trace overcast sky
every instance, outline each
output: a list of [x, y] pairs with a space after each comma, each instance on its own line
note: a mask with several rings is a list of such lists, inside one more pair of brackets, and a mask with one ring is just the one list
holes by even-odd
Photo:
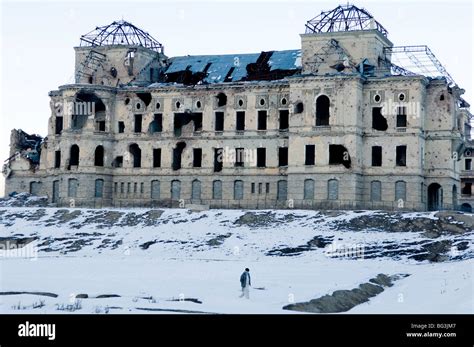
[[[340, 2], [314, 1], [210, 1], [206, 2], [160, 1], [131, 2], [127, 1], [83, 1], [79, 2], [41, 1], [30, 2], [1, 0], [0, 69], [0, 154], [1, 164], [8, 156], [10, 131], [14, 128], [46, 136], [48, 119], [50, 115], [48, 92], [61, 85], [73, 82], [74, 66], [74, 46], [79, 45], [79, 37], [99, 26], [106, 25], [117, 19], [125, 19], [148, 32], [165, 46], [165, 53], [169, 56], [211, 54], [255, 53], [260, 51], [294, 49], [300, 49], [300, 33], [304, 33], [304, 24], [323, 10], [329, 10], [337, 6]], [[426, 44], [443, 64], [457, 83], [466, 90], [465, 99], [473, 105], [473, 22], [473, 6], [469, 0], [461, 1], [402, 1], [398, 2], [380, 1], [358, 1], [353, 4], [367, 9], [389, 32], [389, 39], [396, 45]], [[4, 189], [3, 175], [0, 179], [0, 197]]]

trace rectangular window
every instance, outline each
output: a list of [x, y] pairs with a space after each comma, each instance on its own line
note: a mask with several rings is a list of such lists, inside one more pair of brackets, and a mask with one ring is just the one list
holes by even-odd
[[279, 167], [289, 166], [288, 165], [288, 147], [281, 147], [279, 148], [278, 157]]
[[161, 148], [157, 148], [153, 149], [153, 167], [156, 168], [161, 167]]
[[380, 146], [372, 146], [372, 166], [378, 166], [376, 167], [382, 166], [382, 147]]
[[289, 126], [289, 110], [280, 110], [279, 113], [279, 130], [282, 131], [288, 130]]
[[193, 117], [194, 127], [194, 132], [198, 132], [202, 131], [202, 121], [203, 117], [202, 113], [194, 113], [194, 119]]
[[260, 183], [258, 185], [258, 194], [262, 194], [262, 189], [263, 185], [264, 184]]
[[267, 128], [267, 111], [265, 110], [259, 110], [258, 113], [258, 120], [257, 129], [260, 130], [266, 130]]
[[202, 149], [200, 148], [194, 148], [193, 151], [193, 167], [201, 167], [202, 161]]
[[266, 194], [269, 194], [270, 192], [270, 183], [266, 183]]
[[396, 166], [406, 166], [406, 152], [407, 146], [397, 146], [396, 149]]
[[465, 170], [472, 170], [472, 159], [465, 159]]
[[105, 132], [105, 121], [103, 120], [98, 120], [100, 121], [96, 121], [96, 131]]
[[55, 151], [55, 163], [54, 168], [60, 168], [61, 162], [61, 151], [57, 150], [59, 151]]
[[407, 122], [406, 107], [404, 106], [401, 106], [397, 107], [397, 116], [396, 120], [397, 124], [397, 127], [401, 127], [405, 128], [407, 126]]
[[125, 125], [123, 121], [119, 121], [118, 124], [118, 132], [120, 133], [124, 133], [125, 127]]
[[261, 167], [262, 168], [266, 166], [266, 148], [257, 148], [257, 167]]
[[63, 117], [59, 116], [57, 116], [56, 119], [55, 130], [55, 134], [57, 135], [61, 134], [61, 133], [63, 129]]
[[236, 148], [235, 159], [235, 166], [238, 167], [243, 167], [244, 165], [244, 148]]
[[134, 186], [134, 193], [137, 193], [137, 184], [135, 181]]
[[244, 131], [245, 129], [245, 111], [237, 111], [236, 116], [236, 130], [239, 131]]
[[215, 148], [214, 151], [214, 172], [221, 172], [223, 167], [223, 149], [221, 148]]
[[255, 183], [251, 183], [251, 193], [254, 194], [255, 192]]
[[118, 190], [118, 184], [116, 181], [114, 184], [114, 193], [117, 194]]
[[305, 165], [315, 165], [315, 145], [306, 145], [305, 150]]
[[120, 193], [123, 194], [124, 192], [124, 182], [121, 182], [120, 189]]
[[215, 131], [223, 131], [224, 129], [224, 112], [215, 112]]
[[161, 133], [163, 128], [163, 118], [161, 113], [156, 113], [158, 114], [154, 114], [154, 119], [150, 125], [150, 132], [153, 133]]
[[141, 133], [142, 131], [142, 115], [140, 114], [136, 114], [134, 117], [134, 132], [137, 133]]

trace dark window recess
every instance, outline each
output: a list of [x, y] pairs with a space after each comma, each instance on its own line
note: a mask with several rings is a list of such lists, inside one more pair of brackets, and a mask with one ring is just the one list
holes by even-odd
[[304, 111], [304, 107], [302, 102], [298, 102], [298, 104], [297, 102], [294, 108], [294, 113], [297, 114], [302, 113]]
[[149, 105], [152, 99], [152, 97], [151, 93], [136, 93], [137, 97], [141, 99], [145, 104], [147, 106]]
[[97, 131], [104, 132], [105, 130], [105, 121], [103, 120], [99, 120], [101, 121], [96, 121], [96, 127]]
[[266, 167], [266, 148], [257, 148], [257, 167]]
[[236, 148], [235, 157], [235, 166], [238, 167], [243, 167], [244, 165], [244, 148]]
[[263, 183], [259, 183], [258, 186], [258, 194], [262, 194], [262, 191]]
[[464, 195], [472, 195], [472, 183], [466, 182], [463, 187], [461, 191], [461, 194]]
[[472, 159], [465, 159], [465, 170], [472, 170]]
[[259, 110], [261, 111], [258, 111], [258, 122], [257, 129], [260, 130], [266, 130], [267, 128], [267, 111], [263, 110]]
[[76, 145], [72, 145], [70, 151], [70, 156], [69, 165], [72, 166], [78, 166], [79, 164], [79, 153], [80, 151], [78, 146]]
[[150, 123], [149, 128], [149, 132], [152, 133], [158, 133], [162, 132], [162, 127], [163, 129], [162, 122], [162, 114], [160, 113], [158, 114], [154, 114], [154, 118], [152, 122]]
[[140, 114], [136, 114], [134, 117], [134, 132], [136, 133], [140, 133], [142, 130], [142, 115]]
[[63, 117], [61, 116], [62, 117], [57, 116], [56, 118], [55, 125], [55, 134], [57, 135], [61, 134], [61, 133], [63, 129]]
[[61, 151], [57, 150], [59, 151], [55, 151], [55, 163], [54, 168], [60, 168], [61, 162]]
[[116, 167], [117, 168], [123, 167], [123, 156], [117, 156], [113, 161], [112, 163], [112, 167]]
[[181, 161], [182, 153], [186, 145], [184, 142], [179, 142], [178, 144], [177, 142], [176, 148], [173, 148], [173, 161], [172, 166], [173, 170], [179, 170], [181, 167]]
[[330, 101], [328, 97], [324, 95], [322, 95], [317, 99], [316, 104], [316, 126], [328, 126], [329, 124], [329, 111]]
[[118, 132], [120, 133], [124, 133], [125, 127], [125, 123], [123, 121], [119, 121], [118, 124]]
[[305, 148], [305, 165], [315, 165], [315, 145], [306, 145]]
[[406, 151], [407, 147], [405, 146], [397, 146], [396, 149], [396, 166], [406, 166]]
[[104, 150], [103, 146], [97, 146], [95, 150], [94, 165], [96, 166], [100, 166], [100, 167], [104, 166]]
[[382, 107], [373, 107], [372, 110], [372, 128], [376, 130], [382, 131], [386, 131], [388, 128], [388, 126], [386, 118], [381, 114]]
[[329, 164], [332, 165], [337, 165], [341, 164], [345, 166], [346, 168], [350, 168], [351, 166], [351, 161], [349, 153], [347, 149], [342, 145], [329, 145]]
[[224, 93], [220, 93], [216, 96], [217, 100], [217, 106], [220, 107], [225, 106], [227, 103], [227, 97]]
[[187, 113], [175, 113], [174, 118], [174, 133], [176, 137], [180, 136], [184, 133], [190, 135], [194, 132], [202, 131], [202, 120], [203, 118], [202, 113], [193, 113], [189, 112]]
[[130, 144], [129, 150], [133, 158], [133, 166], [134, 168], [138, 168], [141, 167], [141, 150], [137, 144], [132, 144], [131, 146]]
[[251, 183], [251, 193], [254, 194], [255, 192], [255, 183]]
[[396, 119], [397, 127], [405, 127], [407, 126], [407, 122], [406, 107], [402, 106], [403, 107], [397, 107], [397, 117]]
[[193, 167], [201, 167], [202, 163], [202, 149], [200, 148], [194, 148], [193, 151]]
[[269, 194], [270, 192], [270, 183], [266, 183], [265, 188], [266, 186], [266, 191], [265, 189], [266, 194]]
[[223, 131], [224, 129], [224, 112], [215, 112], [215, 131]]
[[245, 111], [237, 111], [236, 116], [236, 129], [237, 131], [241, 131], [245, 130]]
[[156, 168], [161, 167], [161, 148], [157, 148], [153, 149], [153, 167]]
[[279, 113], [279, 130], [288, 130], [289, 126], [289, 110], [280, 110]]
[[380, 146], [372, 146], [372, 166], [382, 166], [382, 147]]
[[223, 167], [223, 149], [221, 148], [215, 148], [214, 151], [214, 172], [221, 172]]
[[288, 147], [280, 147], [279, 150], [278, 155], [279, 165], [280, 167], [284, 166], [288, 166]]

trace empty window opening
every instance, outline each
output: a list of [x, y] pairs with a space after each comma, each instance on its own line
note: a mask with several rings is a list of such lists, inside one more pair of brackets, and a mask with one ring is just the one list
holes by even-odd
[[118, 192], [118, 183], [116, 182], [114, 182], [114, 194], [117, 194]]
[[161, 148], [154, 148], [153, 151], [153, 167], [156, 168], [161, 167]]
[[130, 98], [126, 98], [124, 101], [125, 105], [128, 105], [130, 102]]
[[135, 182], [134, 185], [134, 191], [133, 191], [135, 195], [137, 192], [137, 182]]
[[279, 113], [279, 129], [280, 131], [284, 131], [288, 130], [289, 126], [289, 110], [280, 110]]
[[312, 200], [314, 199], [315, 185], [315, 181], [312, 179], [306, 179], [304, 182], [304, 199], [307, 200]]
[[151, 199], [156, 200], [160, 199], [160, 181], [158, 180], [152, 180], [151, 183]]
[[257, 148], [257, 167], [265, 167], [266, 165], [266, 148]]
[[159, 102], [158, 101], [155, 105], [155, 109], [158, 110], [161, 108], [161, 103]]
[[151, 93], [136, 93], [137, 97], [141, 99], [145, 104], [147, 106], [149, 105], [152, 99], [152, 97]]
[[197, 101], [196, 104], [196, 108], [200, 109], [202, 106], [202, 105], [201, 101]]
[[463, 187], [461, 191], [462, 195], [472, 195], [472, 183], [470, 182], [465, 182]]
[[96, 179], [95, 182], [95, 198], [101, 198], [103, 197], [104, 181], [103, 179]]
[[104, 147], [100, 145], [101, 146], [97, 146], [95, 150], [94, 161], [94, 165], [97, 166], [104, 166]]
[[142, 118], [143, 118], [141, 114], [135, 114], [134, 117], [134, 132], [137, 133], [141, 133], [142, 129]]
[[118, 132], [120, 133], [124, 133], [125, 127], [125, 123], [123, 121], [119, 121], [118, 124]]
[[61, 116], [56, 116], [55, 127], [55, 134], [57, 135], [61, 134], [61, 133], [63, 129], [63, 117]]
[[258, 194], [262, 194], [263, 183], [259, 183], [258, 186]]
[[351, 166], [351, 159], [348, 150], [342, 145], [329, 145], [329, 165], [337, 165], [341, 164], [345, 166], [346, 168], [350, 168]]
[[305, 165], [315, 165], [315, 145], [306, 145], [305, 148]]
[[201, 167], [202, 163], [202, 149], [200, 148], [194, 148], [193, 151], [193, 167]]
[[397, 146], [396, 149], [396, 166], [406, 166], [406, 152], [407, 146], [403, 145], [404, 146]]
[[382, 147], [380, 146], [372, 146], [372, 166], [382, 166]]
[[238, 102], [238, 106], [241, 107], [244, 105], [244, 101], [241, 99], [239, 99]]
[[129, 151], [132, 156], [133, 160], [133, 166], [134, 168], [138, 168], [141, 167], [141, 151], [140, 147], [136, 144], [131, 144], [129, 147]]
[[149, 125], [149, 132], [153, 134], [154, 133], [161, 133], [163, 128], [163, 123], [162, 125], [163, 119], [162, 114], [160, 113], [156, 114], [154, 114], [154, 116], [153, 120]]
[[302, 102], [299, 102], [295, 104], [294, 111], [295, 114], [299, 114], [303, 112], [304, 111], [304, 107]]
[[215, 131], [223, 131], [224, 129], [224, 112], [215, 112]]
[[55, 161], [54, 168], [60, 168], [61, 162], [61, 151], [59, 150], [57, 151], [55, 151]]
[[472, 170], [472, 159], [465, 159], [465, 170], [469, 170], [468, 171]]
[[95, 127], [96, 131], [105, 132], [106, 129], [105, 124], [105, 120], [96, 120], [95, 125]]
[[179, 200], [180, 198], [181, 186], [181, 182], [178, 180], [173, 180], [171, 184], [171, 196], [172, 200]]
[[174, 171], [181, 169], [182, 152], [183, 152], [186, 145], [184, 142], [179, 142], [178, 144], [177, 142], [176, 148], [173, 148], [173, 160], [172, 167]]
[[235, 155], [235, 167], [243, 167], [244, 165], [244, 157], [245, 153], [244, 148], [236, 148]]
[[213, 199], [221, 200], [222, 198], [222, 181], [218, 180], [214, 180], [216, 181], [213, 181]]
[[93, 93], [86, 92], [80, 91], [82, 92], [77, 93], [75, 98], [73, 111], [71, 128], [76, 130], [81, 129], [86, 125], [89, 116], [94, 115], [96, 120], [105, 120], [105, 113], [106, 109], [105, 105], [99, 97]]
[[266, 183], [265, 186], [265, 190], [266, 194], [269, 194], [270, 192], [270, 183]]
[[123, 167], [123, 156], [118, 156], [113, 160], [112, 165], [112, 167], [114, 167], [118, 168]]
[[372, 110], [372, 128], [376, 130], [382, 131], [386, 131], [388, 128], [387, 120], [386, 119], [382, 114], [382, 107], [373, 107]]
[[259, 102], [260, 106], [264, 106], [265, 104], [266, 103], [264, 98], [261, 98]]
[[445, 100], [444, 94], [441, 94], [439, 99], [440, 101], [444, 101], [444, 98]]
[[175, 113], [174, 118], [174, 134], [178, 137], [182, 135], [191, 135], [195, 132], [198, 132], [202, 130], [202, 113], [196, 113], [189, 112], [185, 113]]
[[286, 98], [282, 98], [281, 101], [281, 105], [287, 105], [287, 99]]
[[245, 111], [237, 111], [236, 116], [236, 130], [239, 131], [244, 131], [245, 129]]
[[227, 96], [223, 93], [218, 93], [216, 97], [217, 101], [217, 105], [218, 107], [222, 107], [226, 105], [227, 103]]
[[397, 124], [397, 127], [406, 127], [407, 125], [407, 120], [406, 107], [404, 106], [399, 106], [401, 107], [397, 107], [397, 116], [396, 120]]
[[244, 195], [244, 185], [242, 180], [238, 180], [234, 181], [234, 200], [239, 200], [243, 199]]
[[267, 128], [267, 111], [263, 110], [259, 110], [261, 111], [258, 111], [258, 122], [257, 129], [260, 130], [266, 130]]
[[255, 192], [255, 183], [251, 183], [251, 193], [254, 194]]
[[68, 197], [74, 198], [77, 197], [78, 180], [74, 178], [70, 178], [68, 181]]
[[72, 145], [70, 149], [70, 153], [69, 166], [78, 166], [79, 164], [79, 155], [80, 151], [78, 146], [76, 145]]
[[131, 184], [129, 181], [127, 184], [127, 194], [130, 194], [131, 190]]
[[329, 118], [330, 116], [329, 111], [330, 105], [330, 101], [328, 97], [324, 95], [322, 95], [317, 98], [316, 103], [316, 126], [328, 126], [329, 124]]
[[140, 184], [140, 194], [143, 194], [144, 192], [144, 184], [142, 181]]
[[124, 194], [124, 182], [121, 182], [120, 185], [120, 193], [123, 194]]
[[338, 192], [339, 184], [338, 180], [334, 179], [332, 179], [328, 181], [328, 200], [337, 200], [338, 198]]
[[279, 147], [278, 156], [278, 163], [279, 167], [283, 167], [288, 166], [288, 147]]
[[215, 148], [214, 151], [214, 172], [221, 172], [223, 167], [223, 149], [221, 148]]

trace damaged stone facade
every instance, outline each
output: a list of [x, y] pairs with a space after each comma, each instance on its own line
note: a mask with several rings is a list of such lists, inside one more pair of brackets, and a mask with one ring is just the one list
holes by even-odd
[[[461, 209], [461, 174], [468, 175], [465, 158], [470, 129], [469, 105], [461, 98], [463, 90], [449, 84], [445, 78], [430, 78], [417, 74], [398, 75], [386, 70], [391, 58], [384, 48], [394, 46], [383, 31], [375, 29], [301, 34], [302, 50], [280, 51], [218, 56], [167, 57], [162, 48], [132, 44], [93, 44], [76, 47], [76, 83], [62, 86], [50, 92], [51, 108], [47, 138], [30, 137], [19, 130], [12, 131], [11, 156], [5, 165], [6, 194], [25, 192], [48, 196], [51, 202], [60, 206], [166, 206], [183, 207], [189, 204], [200, 204], [218, 208], [321, 208], [413, 210]], [[126, 26], [127, 22], [113, 22]]]

